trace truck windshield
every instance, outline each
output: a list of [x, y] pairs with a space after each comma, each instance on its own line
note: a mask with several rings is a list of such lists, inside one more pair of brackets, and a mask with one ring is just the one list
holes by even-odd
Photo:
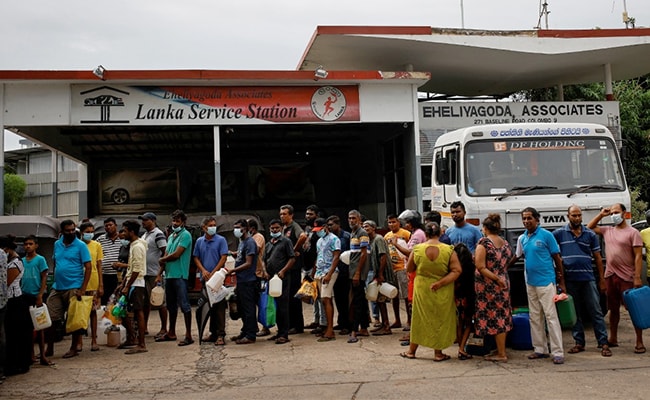
[[470, 196], [478, 196], [511, 195], [523, 188], [536, 188], [534, 190], [523, 191], [519, 194], [533, 195], [543, 193], [562, 193], [573, 194], [594, 191], [621, 191], [625, 189], [623, 175], [613, 141], [608, 138], [595, 138], [527, 138], [493, 141], [472, 141], [467, 144], [464, 170], [465, 176], [465, 188]]

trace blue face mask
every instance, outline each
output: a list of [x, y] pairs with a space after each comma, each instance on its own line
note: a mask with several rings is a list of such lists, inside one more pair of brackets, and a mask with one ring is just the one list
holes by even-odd
[[92, 233], [83, 233], [83, 235], [82, 237], [84, 241], [88, 242], [92, 240], [94, 234]]
[[321, 231], [316, 232], [318, 237], [321, 238], [323, 238], [326, 234], [325, 230], [323, 229], [319, 230]]
[[212, 227], [207, 227], [207, 234], [211, 236], [213, 236], [217, 233], [217, 229], [216, 225], [215, 227], [210, 226]]
[[278, 238], [280, 237], [282, 233], [279, 231], [277, 232], [271, 232], [270, 235], [272, 238]]
[[179, 226], [177, 227], [173, 227], [173, 229], [172, 229], [174, 233], [179, 233], [181, 231], [182, 227], [183, 226]]
[[120, 241], [122, 245], [122, 246], [127, 247], [125, 246], [129, 246], [130, 242], [129, 240], [125, 239], [121, 239]]

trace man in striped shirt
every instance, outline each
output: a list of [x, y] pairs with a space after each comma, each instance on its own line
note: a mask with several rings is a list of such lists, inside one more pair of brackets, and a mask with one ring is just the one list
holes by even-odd
[[115, 291], [118, 285], [118, 271], [114, 264], [118, 262], [118, 258], [122, 244], [119, 239], [116, 221], [112, 216], [104, 220], [104, 228], [106, 233], [98, 237], [97, 240], [101, 245], [103, 250], [102, 273], [104, 288], [104, 292], [102, 298], [102, 304], [107, 304], [110, 297]]

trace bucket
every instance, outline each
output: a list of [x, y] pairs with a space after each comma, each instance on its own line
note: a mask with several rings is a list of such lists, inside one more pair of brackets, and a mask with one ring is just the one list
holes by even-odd
[[276, 275], [275, 275], [270, 279], [269, 284], [269, 296], [274, 297], [280, 297], [282, 293], [282, 280]]
[[557, 309], [558, 315], [560, 322], [562, 328], [567, 329], [571, 328], [575, 325], [577, 321], [577, 317], [573, 298], [571, 295], [567, 295], [567, 299], [555, 302]]
[[385, 282], [379, 286], [379, 293], [391, 299], [396, 298], [399, 292], [399, 291], [396, 287], [389, 283]]
[[120, 345], [120, 331], [118, 330], [111, 330], [106, 334], [107, 338], [107, 343], [105, 344], [109, 347], [116, 347]]
[[379, 286], [378, 286], [376, 281], [372, 281], [367, 287], [366, 290], [366, 299], [370, 301], [376, 301], [379, 293]]
[[52, 322], [46, 305], [42, 304], [40, 307], [32, 306], [30, 308], [30, 314], [33, 325], [35, 330], [42, 330], [48, 328], [52, 325]]

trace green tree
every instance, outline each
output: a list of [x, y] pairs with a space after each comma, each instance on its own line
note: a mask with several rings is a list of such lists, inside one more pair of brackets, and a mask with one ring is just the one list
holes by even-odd
[[4, 206], [5, 214], [13, 213], [14, 208], [18, 206], [22, 201], [24, 197], [27, 185], [24, 179], [15, 174], [7, 173], [4, 176]]

